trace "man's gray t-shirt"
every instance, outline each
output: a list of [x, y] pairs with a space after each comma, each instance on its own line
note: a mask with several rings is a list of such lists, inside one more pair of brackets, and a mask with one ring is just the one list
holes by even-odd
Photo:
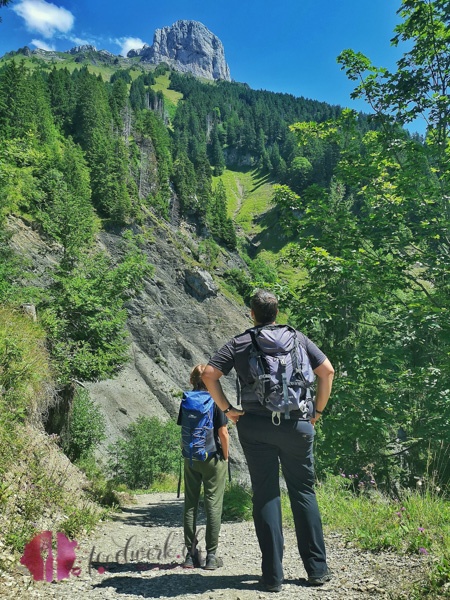
[[[252, 345], [250, 330], [246, 330], [245, 332], [233, 338], [218, 350], [208, 363], [226, 375], [234, 368], [238, 376], [241, 387], [254, 383], [249, 374], [249, 355]], [[298, 340], [300, 344], [306, 351], [313, 370], [319, 366], [326, 360], [326, 356], [312, 341], [299, 331], [297, 331]], [[256, 400], [241, 407], [247, 412], [251, 412], [270, 417], [271, 413]]]

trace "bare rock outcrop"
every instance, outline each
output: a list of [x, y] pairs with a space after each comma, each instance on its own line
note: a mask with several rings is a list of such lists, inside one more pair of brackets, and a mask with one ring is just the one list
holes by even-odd
[[[127, 303], [128, 327], [130, 334], [130, 360], [115, 378], [94, 383], [87, 384], [92, 398], [100, 407], [106, 418], [108, 438], [99, 454], [111, 443], [123, 436], [124, 430], [140, 416], [156, 416], [162, 419], [177, 418], [182, 390], [190, 389], [189, 379], [190, 371], [195, 364], [207, 361], [223, 343], [250, 326], [248, 311], [244, 306], [240, 306], [223, 295], [210, 273], [196, 265], [187, 249], [191, 241], [181, 245], [176, 228], [158, 229], [154, 230], [154, 238], [147, 244], [145, 251], [149, 262], [155, 269], [153, 276], [145, 281], [144, 289], [138, 296]], [[101, 243], [114, 259], [119, 251], [121, 238], [113, 233], [102, 232]], [[243, 469], [243, 458], [234, 430], [231, 459], [239, 472]], [[223, 378], [223, 385], [231, 401], [235, 403], [235, 374]], [[229, 262], [241, 260], [236, 256], [224, 259]]]
[[86, 52], [97, 52], [97, 48], [96, 47], [92, 45], [87, 44], [85, 45], [76, 46], [69, 50], [68, 53], [73, 55]]
[[176, 70], [182, 72], [191, 73], [196, 76], [212, 80], [223, 80], [230, 81], [230, 70], [226, 62], [223, 45], [219, 38], [210, 31], [201, 22], [186, 20], [179, 20], [171, 26], [156, 30], [155, 32], [152, 46], [145, 46], [140, 50], [131, 50], [127, 57], [141, 56], [141, 61], [156, 64], [164, 62]]

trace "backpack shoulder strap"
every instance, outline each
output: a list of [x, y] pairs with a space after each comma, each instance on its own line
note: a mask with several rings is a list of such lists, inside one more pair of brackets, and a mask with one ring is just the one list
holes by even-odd
[[[264, 356], [264, 352], [261, 349], [258, 343], [257, 339], [257, 335], [261, 330], [263, 328], [254, 328], [249, 330], [250, 335], [252, 343], [253, 350], [259, 360]], [[264, 368], [264, 372], [268, 373], [267, 372], [267, 365], [265, 365], [265, 361], [261, 361]]]
[[240, 383], [238, 374], [236, 372], [236, 391], [237, 405], [240, 406], [241, 402], [241, 395], [242, 397], [241, 390], [241, 385]]
[[248, 330], [251, 338], [254, 355], [255, 356], [259, 366], [260, 372], [264, 374], [259, 376], [260, 381], [256, 380], [254, 383], [254, 388], [262, 384], [264, 391], [264, 397], [267, 397], [270, 393], [270, 369], [266, 359], [264, 359], [264, 354], [260, 348], [257, 339], [257, 333], [263, 329], [262, 327], [256, 327]]
[[303, 357], [303, 353], [300, 349], [301, 345], [298, 337], [297, 332], [295, 332], [294, 341], [294, 345], [291, 351], [291, 356], [293, 371], [294, 375], [300, 375], [303, 379], [303, 364], [299, 364], [299, 356]]
[[248, 331], [250, 335], [253, 347], [259, 352], [260, 352], [259, 343], [258, 345], [257, 339], [256, 337], [258, 332], [262, 329], [258, 328], [252, 328], [248, 330]]

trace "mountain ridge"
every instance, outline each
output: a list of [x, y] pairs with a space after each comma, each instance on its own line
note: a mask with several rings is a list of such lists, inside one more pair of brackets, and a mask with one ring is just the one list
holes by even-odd
[[142, 48], [133, 49], [128, 52], [127, 56], [117, 55], [103, 49], [98, 50], [95, 46], [88, 44], [76, 46], [66, 51], [45, 50], [39, 48], [32, 50], [27, 46], [18, 49], [7, 53], [1, 58], [7, 58], [19, 55], [30, 57], [38, 57], [49, 61], [60, 60], [66, 55], [74, 58], [75, 62], [81, 62], [86, 59], [123, 67], [132, 66], [138, 64], [144, 68], [164, 63], [168, 64], [174, 70], [214, 81], [220, 80], [231, 81], [230, 70], [225, 58], [224, 47], [219, 38], [200, 22], [188, 20], [178, 20], [172, 26], [168, 26], [155, 30], [153, 42], [151, 46], [144, 44]]

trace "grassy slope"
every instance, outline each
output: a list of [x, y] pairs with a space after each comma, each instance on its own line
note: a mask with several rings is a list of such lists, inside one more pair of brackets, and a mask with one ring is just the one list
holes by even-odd
[[[86, 492], [88, 481], [55, 444], [54, 439], [43, 433], [42, 417], [53, 402], [52, 366], [45, 348], [45, 333], [39, 325], [17, 311], [0, 306], [0, 550], [6, 544], [8, 551], [22, 552], [24, 546], [36, 533], [46, 530], [62, 531], [71, 536], [92, 528], [103, 515], [103, 510], [90, 499]], [[0, 571], [4, 568], [8, 554], [0, 551]]]
[[0, 60], [0, 67], [12, 60], [19, 64], [23, 63], [26, 68], [33, 70], [39, 67], [50, 72], [55, 67], [59, 69], [67, 68], [69, 72], [73, 72], [76, 68], [80, 69], [86, 65], [90, 73], [97, 75], [101, 75], [104, 81], [108, 81], [114, 72], [120, 69], [131, 69], [130, 74], [133, 79], [146, 72], [155, 68], [145, 68], [138, 64], [130, 66], [120, 64], [116, 65], [100, 64], [94, 65], [88, 60], [81, 62], [76, 62], [73, 56], [65, 53], [58, 53], [58, 59], [50, 60], [46, 60], [39, 57], [27, 57], [23, 55], [17, 55], [13, 57], [5, 57]]
[[183, 97], [181, 93], [174, 90], [169, 89], [170, 82], [169, 78], [167, 74], [161, 75], [156, 78], [156, 83], [150, 87], [156, 92], [161, 91], [164, 96], [164, 102], [165, 108], [169, 115], [170, 121], [172, 121], [176, 111], [176, 107], [178, 103]]
[[181, 93], [174, 90], [168, 89], [170, 82], [169, 78], [167, 74], [161, 75], [156, 78], [156, 83], [151, 88], [156, 92], [161, 91], [166, 99], [176, 106], [180, 100], [183, 96]]
[[[270, 264], [275, 264], [279, 254], [289, 242], [279, 227], [276, 208], [270, 203], [273, 195], [273, 184], [268, 180], [267, 176], [263, 176], [254, 169], [236, 170], [226, 169], [224, 173], [220, 178], [224, 183], [228, 201], [228, 214], [235, 222], [239, 229], [258, 246], [257, 255]], [[299, 274], [280, 265], [278, 271], [282, 279], [289, 283], [299, 283]], [[215, 183], [219, 178], [215, 178]]]

